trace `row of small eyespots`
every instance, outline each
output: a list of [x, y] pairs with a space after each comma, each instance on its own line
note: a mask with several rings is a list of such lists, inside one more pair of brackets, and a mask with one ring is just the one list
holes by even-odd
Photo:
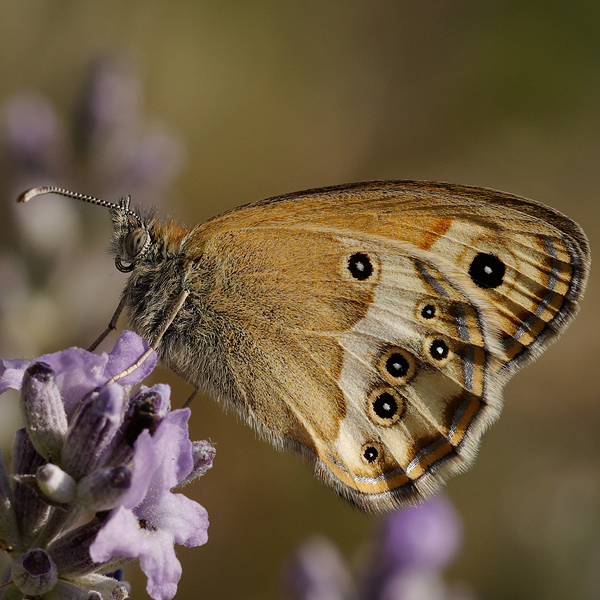
[[[348, 268], [352, 276], [361, 281], [369, 278], [373, 272], [372, 262], [366, 253], [355, 253], [348, 259]], [[502, 267], [502, 277], [504, 270], [504, 265], [497, 259], [491, 255], [484, 255], [480, 253], [476, 256], [470, 267], [476, 272], [480, 274], [482, 279], [488, 274], [486, 270], [492, 273], [492, 269], [486, 261], [482, 257], [486, 256], [498, 262]], [[409, 366], [406, 358], [401, 355], [397, 354], [394, 359], [390, 358], [386, 366], [389, 373], [392, 377], [403, 377], [402, 369], [408, 370]], [[434, 340], [429, 349], [431, 357], [437, 360], [441, 360], [445, 359], [449, 351], [447, 344], [442, 340]], [[435, 317], [436, 313], [435, 307], [431, 304], [427, 304], [421, 309], [421, 314], [424, 319], [431, 319]], [[498, 270], [495, 265], [493, 272], [494, 276], [498, 274]], [[475, 270], [472, 266], [477, 262]]]
[[[400, 420], [404, 414], [406, 408], [404, 398], [393, 388], [380, 388], [373, 391], [367, 400], [367, 413], [371, 421], [378, 425], [386, 427], [394, 424]], [[379, 369], [383, 377], [395, 385], [401, 385], [411, 379], [416, 369], [415, 359], [411, 354], [401, 348], [392, 348], [383, 354], [379, 361]], [[430, 346], [430, 354], [434, 360], [444, 360], [449, 352], [448, 347], [443, 340], [435, 339]], [[376, 461], [380, 453], [376, 446], [368, 443], [363, 449], [363, 457], [369, 464]]]
[[[372, 420], [381, 425], [388, 426], [393, 424], [399, 420], [403, 414], [405, 409], [403, 400], [395, 390], [378, 390], [368, 401], [368, 413]], [[502, 284], [506, 268], [504, 263], [494, 255], [480, 252], [473, 259], [470, 265], [468, 273], [472, 281], [479, 287], [486, 289], [496, 288]], [[400, 384], [404, 383], [416, 368], [413, 357], [401, 350], [391, 352], [385, 357], [384, 364], [385, 373]], [[367, 253], [356, 252], [348, 259], [348, 268], [351, 276], [360, 281], [367, 280], [373, 273], [374, 269], [370, 258]], [[442, 361], [449, 355], [449, 349], [445, 341], [440, 339], [434, 339], [429, 346], [429, 354], [435, 361]], [[363, 458], [368, 463], [374, 463], [381, 453], [375, 445], [367, 443], [363, 448]], [[435, 317], [436, 311], [434, 304], [426, 304], [421, 310], [422, 319], [431, 319]]]
[[[405, 410], [404, 402], [400, 395], [394, 390], [379, 390], [368, 399], [368, 412], [371, 419], [380, 425], [388, 426], [393, 424], [401, 418]], [[473, 260], [470, 267], [469, 274], [474, 282], [481, 287], [497, 287], [502, 282], [505, 268], [503, 263], [493, 255], [479, 253]], [[399, 349], [384, 354], [384, 360], [380, 362], [380, 369], [385, 369], [386, 374], [395, 381], [396, 385], [405, 383], [415, 370], [414, 358], [405, 351]], [[348, 268], [351, 275], [359, 281], [364, 281], [372, 275], [374, 270], [368, 254], [359, 252], [353, 254], [348, 261]], [[440, 339], [434, 339], [429, 346], [429, 354], [436, 361], [444, 360], [449, 355], [449, 349], [445, 341]], [[368, 444], [363, 447], [363, 457], [366, 462], [371, 463], [375, 462], [381, 453], [375, 445]], [[428, 320], [436, 317], [436, 310], [434, 304], [426, 304], [421, 310], [421, 317]]]

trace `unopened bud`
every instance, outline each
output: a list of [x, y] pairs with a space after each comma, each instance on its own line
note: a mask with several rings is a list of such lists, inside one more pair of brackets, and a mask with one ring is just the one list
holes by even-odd
[[96, 512], [100, 511], [109, 510], [115, 507], [121, 497], [128, 492], [131, 485], [132, 475], [131, 469], [124, 465], [115, 467], [99, 469], [82, 479], [77, 486], [77, 499], [84, 506]]
[[204, 474], [211, 468], [216, 452], [215, 447], [206, 440], [192, 442], [192, 453], [194, 464], [193, 470], [177, 487], [179, 488], [184, 487]]
[[42, 362], [37, 362], [30, 365], [24, 373], [21, 391], [21, 409], [27, 431], [36, 450], [46, 459], [56, 459], [60, 457], [68, 424], [63, 402], [58, 388], [54, 380], [54, 372], [50, 366]]
[[18, 589], [26, 595], [36, 596], [41, 595], [51, 590], [56, 583], [58, 578], [56, 566], [48, 554], [43, 549], [35, 548], [21, 555], [13, 565], [11, 572], [11, 579]]
[[93, 391], [85, 401], [70, 423], [62, 453], [62, 467], [77, 480], [87, 475], [102, 464], [112, 449], [113, 440], [122, 422], [124, 397], [123, 388], [118, 384], [112, 384], [98, 390]]
[[56, 465], [49, 463], [39, 468], [38, 468], [36, 477], [37, 481], [37, 485], [42, 494], [51, 501], [59, 504], [71, 502], [74, 498], [77, 484], [72, 477]]

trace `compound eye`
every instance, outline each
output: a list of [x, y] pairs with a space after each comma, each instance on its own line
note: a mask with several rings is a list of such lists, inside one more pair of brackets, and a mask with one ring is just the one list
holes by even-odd
[[149, 241], [149, 235], [146, 229], [142, 228], [136, 228], [131, 231], [128, 234], [125, 241], [125, 250], [130, 259], [134, 259], [138, 257], [140, 253], [144, 250]]

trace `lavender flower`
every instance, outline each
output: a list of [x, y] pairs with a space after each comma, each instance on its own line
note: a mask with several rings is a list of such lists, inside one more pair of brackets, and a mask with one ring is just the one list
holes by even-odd
[[352, 574], [338, 550], [329, 540], [323, 537], [314, 537], [302, 545], [291, 558], [286, 566], [284, 573], [284, 581], [286, 589], [291, 600], [358, 600], [358, 590]]
[[459, 516], [454, 507], [446, 497], [440, 495], [417, 507], [395, 513], [386, 521], [381, 533], [381, 559], [387, 569], [403, 569], [417, 567], [444, 569], [457, 557], [462, 541], [462, 530]]
[[[168, 600], [175, 595], [182, 568], [174, 553], [174, 543], [193, 547], [207, 542], [208, 517], [204, 507], [171, 490], [203, 473], [211, 466], [215, 451], [207, 442], [190, 442], [188, 435], [189, 408], [170, 412], [169, 386], [143, 387], [130, 399], [131, 386], [141, 381], [153, 368], [157, 359], [154, 354], [140, 368], [118, 382], [105, 386], [106, 382], [134, 362], [149, 346], [133, 332], [123, 332], [110, 354], [95, 355], [77, 348], [43, 356], [34, 361], [0, 359], [0, 394], [10, 388], [21, 390], [20, 405], [26, 427], [18, 431], [13, 450], [12, 481], [0, 459], [0, 548], [13, 560], [0, 586], [0, 597], [12, 600], [34, 596], [43, 600], [68, 599], [111, 599], [128, 597], [127, 585], [107, 575], [137, 558], [148, 577], [148, 593], [158, 600]], [[84, 514], [97, 513], [85, 522]]]
[[380, 532], [377, 548], [372, 557], [369, 567], [363, 577], [361, 584], [363, 598], [371, 600], [399, 600], [417, 598], [425, 600], [450, 600], [458, 597], [455, 591], [448, 587], [442, 576], [443, 570], [449, 566], [458, 555], [462, 541], [462, 529], [459, 515], [446, 497], [440, 495], [417, 507], [395, 513], [386, 519]]
[[447, 584], [442, 575], [443, 571], [456, 557], [460, 548], [462, 536], [460, 519], [450, 502], [443, 497], [437, 497], [420, 506], [393, 513], [384, 520], [379, 536], [366, 556], [363, 555], [358, 573], [353, 574], [333, 544], [327, 540], [320, 538], [308, 542], [300, 548], [290, 560], [285, 571], [285, 585], [288, 596], [294, 600], [467, 600], [474, 597], [469, 590]]
[[165, 417], [152, 437], [146, 429], [138, 438], [136, 442], [131, 486], [98, 534], [90, 549], [90, 555], [95, 562], [102, 562], [123, 556], [140, 557], [141, 568], [148, 576], [147, 592], [154, 598], [169, 599], [175, 595], [182, 568], [175, 555], [174, 542], [190, 547], [202, 545], [207, 541], [208, 517], [204, 508], [181, 494], [175, 494], [170, 491], [193, 471], [192, 444], [187, 436], [188, 409], [171, 412]]

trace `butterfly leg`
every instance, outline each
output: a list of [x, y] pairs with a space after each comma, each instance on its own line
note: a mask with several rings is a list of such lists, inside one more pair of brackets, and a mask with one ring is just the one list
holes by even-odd
[[97, 339], [93, 343], [88, 349], [89, 352], [93, 352], [99, 345], [107, 336], [111, 331], [115, 330], [119, 318], [124, 308], [125, 304], [125, 298], [122, 298], [119, 303], [107, 327]]
[[128, 375], [134, 371], [145, 362], [145, 361], [152, 353], [152, 352], [157, 350], [164, 335], [167, 330], [172, 323], [184, 303], [190, 292], [184, 288], [180, 294], [177, 300], [170, 310], [164, 318], [159, 328], [154, 341], [150, 347], [132, 366], [111, 378], [106, 385], [108, 385]]
[[183, 406], [183, 408], [187, 408], [191, 403], [193, 399], [194, 399], [198, 392], [198, 388], [194, 388], [193, 392], [191, 394], [186, 401]]

